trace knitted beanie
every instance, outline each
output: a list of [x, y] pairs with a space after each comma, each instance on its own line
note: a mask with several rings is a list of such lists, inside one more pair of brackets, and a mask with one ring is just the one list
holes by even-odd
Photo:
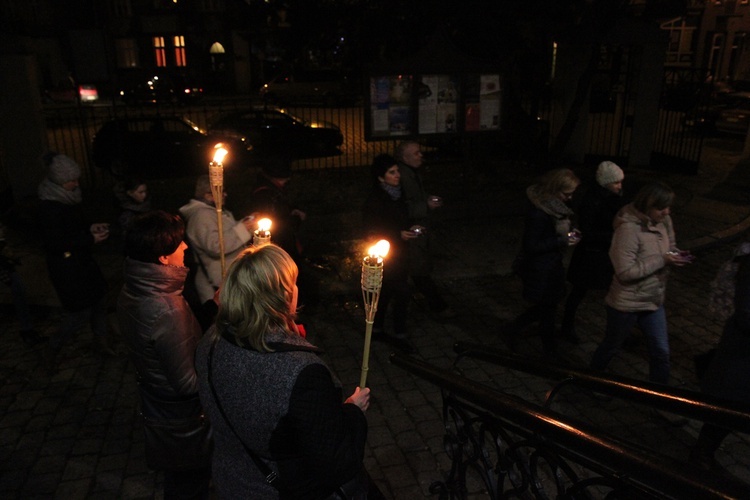
[[596, 174], [596, 181], [600, 186], [605, 187], [609, 184], [613, 183], [620, 182], [624, 179], [624, 174], [621, 168], [611, 161], [603, 161], [598, 166]]
[[63, 154], [56, 154], [50, 161], [48, 175], [49, 180], [58, 185], [62, 185], [68, 182], [79, 179], [81, 175], [81, 169], [74, 160]]

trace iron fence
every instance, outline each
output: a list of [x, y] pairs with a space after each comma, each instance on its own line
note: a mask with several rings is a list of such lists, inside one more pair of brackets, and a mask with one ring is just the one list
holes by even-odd
[[[661, 454], [552, 409], [552, 403], [563, 386], [639, 402], [651, 407], [697, 418], [743, 432], [750, 430], [750, 415], [745, 408], [725, 407], [699, 394], [632, 380], [559, 367], [495, 350], [479, 344], [459, 343], [454, 345], [457, 355], [452, 372], [409, 356], [391, 354], [392, 363], [440, 387], [443, 395], [444, 447], [451, 461], [451, 470], [445, 478], [432, 484], [430, 490], [442, 500], [472, 498], [480, 489], [492, 499], [507, 498], [745, 498], [748, 484]], [[484, 384], [468, 379], [458, 365], [466, 356], [559, 382], [548, 393], [543, 407]]]
[[[70, 106], [49, 106], [44, 109], [49, 149], [71, 156], [83, 167], [82, 183], [95, 186], [104, 180], [105, 174], [93, 164], [92, 143], [97, 132], [107, 121], [117, 118], [157, 115], [184, 117], [205, 130], [221, 115], [246, 108], [257, 103], [247, 99], [223, 99], [219, 100], [207, 100], [201, 103], [187, 106], [172, 105], [128, 106], [119, 103]], [[304, 121], [323, 121], [332, 123], [341, 129], [344, 139], [338, 154], [295, 160], [292, 165], [293, 170], [334, 169], [368, 165], [377, 154], [386, 153], [392, 154], [398, 140], [365, 141], [364, 112], [363, 107], [343, 107], [339, 108], [317, 107], [290, 107], [285, 110]], [[427, 146], [427, 150], [434, 149]]]

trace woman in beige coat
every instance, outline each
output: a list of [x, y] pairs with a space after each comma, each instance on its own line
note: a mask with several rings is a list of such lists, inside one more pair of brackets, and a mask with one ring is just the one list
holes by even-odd
[[615, 231], [609, 253], [614, 269], [614, 276], [606, 299], [607, 321], [605, 338], [592, 356], [591, 368], [604, 370], [629, 335], [636, 322], [647, 339], [650, 366], [649, 381], [668, 384], [670, 372], [669, 347], [664, 301], [669, 266], [683, 266], [693, 258], [688, 254], [682, 256], [676, 246], [670, 211], [674, 196], [672, 189], [662, 183], [654, 182], [645, 186], [639, 191], [634, 200], [619, 211], [613, 222]]

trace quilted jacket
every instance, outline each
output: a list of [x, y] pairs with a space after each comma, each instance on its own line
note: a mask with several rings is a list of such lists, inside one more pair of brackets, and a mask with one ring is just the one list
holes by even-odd
[[126, 257], [124, 264], [124, 284], [117, 301], [117, 312], [121, 333], [129, 346], [140, 386], [158, 398], [169, 401], [178, 401], [195, 395], [198, 391], [197, 377], [194, 365], [195, 350], [202, 334], [201, 328], [182, 294], [188, 268], [141, 262]]
[[669, 251], [676, 248], [675, 239], [671, 218], [667, 215], [662, 222], [654, 223], [644, 214], [636, 209], [631, 203], [620, 210], [614, 221], [615, 231], [609, 253], [614, 269], [614, 276], [608, 293], [605, 300], [610, 307], [622, 312], [654, 311], [660, 307], [664, 302], [668, 272], [665, 262], [664, 255]]

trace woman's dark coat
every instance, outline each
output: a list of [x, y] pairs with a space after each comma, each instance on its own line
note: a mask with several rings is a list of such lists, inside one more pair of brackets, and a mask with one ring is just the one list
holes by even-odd
[[534, 205], [531, 205], [526, 215], [523, 237], [523, 262], [521, 272], [521, 276], [523, 283], [523, 298], [533, 303], [555, 304], [565, 295], [565, 274], [563, 262], [564, 251], [567, 247], [567, 239], [559, 235], [556, 229], [556, 219]]
[[381, 239], [387, 240], [390, 244], [390, 248], [386, 261], [386, 271], [384, 271], [384, 280], [408, 280], [407, 272], [408, 262], [408, 243], [401, 238], [401, 231], [410, 229], [410, 225], [407, 205], [403, 197], [394, 201], [380, 186], [376, 184], [370, 193], [363, 207], [363, 226], [368, 238], [374, 242]]
[[716, 352], [707, 370], [702, 383], [702, 389], [705, 393], [722, 398], [740, 402], [750, 405], [750, 256], [743, 256], [737, 274], [735, 294], [735, 312], [726, 323], [723, 334]]
[[106, 281], [99, 267], [91, 255], [94, 244], [94, 238], [90, 231], [90, 224], [86, 221], [80, 204], [70, 205], [50, 200], [42, 200], [39, 205], [41, 230], [43, 238], [43, 243], [50, 279], [62, 305], [67, 311], [78, 311], [92, 306], [106, 294], [107, 286]]
[[614, 272], [608, 253], [614, 231], [613, 226], [613, 218], [624, 204], [622, 197], [595, 183], [584, 196], [577, 210], [579, 228], [582, 234], [582, 238], [573, 251], [567, 275], [567, 279], [570, 283], [590, 289], [603, 290], [608, 289]]

